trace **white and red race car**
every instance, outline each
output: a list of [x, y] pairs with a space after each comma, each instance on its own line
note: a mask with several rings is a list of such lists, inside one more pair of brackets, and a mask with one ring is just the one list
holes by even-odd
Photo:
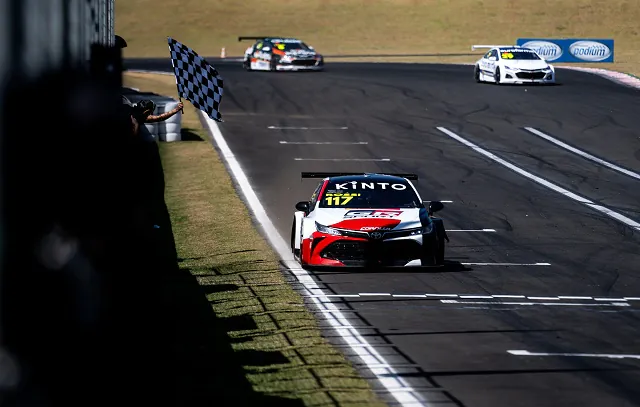
[[291, 231], [291, 249], [303, 267], [345, 266], [372, 267], [442, 266], [444, 262], [445, 244], [448, 240], [442, 219], [434, 217], [433, 213], [444, 208], [440, 201], [423, 202], [410, 179], [418, 180], [415, 174], [389, 174], [365, 173], [357, 174], [335, 173], [302, 173], [302, 178], [323, 178], [309, 200], [297, 203]]

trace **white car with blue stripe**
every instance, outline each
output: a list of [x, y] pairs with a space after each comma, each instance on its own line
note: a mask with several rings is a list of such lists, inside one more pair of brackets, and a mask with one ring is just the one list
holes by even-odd
[[478, 82], [488, 82], [498, 84], [551, 84], [556, 83], [556, 79], [555, 68], [551, 65], [535, 51], [529, 48], [509, 45], [504, 46], [484, 45], [474, 45], [471, 50], [484, 49], [489, 49], [475, 64], [474, 71], [474, 79]]

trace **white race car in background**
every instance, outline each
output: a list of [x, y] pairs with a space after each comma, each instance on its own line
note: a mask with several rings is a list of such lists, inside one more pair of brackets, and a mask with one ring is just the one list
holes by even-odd
[[487, 53], [475, 63], [474, 73], [474, 77], [477, 82], [490, 82], [498, 84], [552, 84], [556, 82], [555, 72], [555, 68], [533, 50], [528, 48], [516, 46], [473, 45], [471, 50], [484, 49], [490, 49]]

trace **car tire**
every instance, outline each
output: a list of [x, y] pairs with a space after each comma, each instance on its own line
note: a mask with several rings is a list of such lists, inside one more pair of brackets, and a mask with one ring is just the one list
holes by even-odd
[[437, 246], [435, 250], [435, 264], [439, 266], [445, 265], [444, 264], [445, 248], [445, 244], [444, 237], [440, 235], [437, 238]]
[[423, 235], [423, 242], [421, 258], [420, 257], [422, 267], [432, 267], [437, 265], [437, 251], [438, 247], [437, 242], [437, 238], [430, 237], [429, 240], [425, 240], [425, 238]]
[[496, 68], [494, 79], [495, 79], [495, 84], [497, 85], [501, 85], [501, 74], [499, 66], [498, 68]]
[[291, 239], [290, 244], [291, 250], [295, 257], [296, 256], [300, 256], [301, 259], [301, 253], [300, 249], [295, 249], [295, 240], [296, 232], [295, 225], [296, 221], [294, 216], [292, 226], [291, 235]]
[[272, 54], [272, 58], [270, 62], [270, 71], [275, 72], [277, 71], [277, 62], [278, 62], [274, 56]]
[[474, 69], [474, 78], [476, 82], [477, 83], [481, 83], [480, 75], [480, 71], [478, 66], [476, 65]]
[[251, 67], [250, 62], [249, 60], [244, 60], [243, 63], [243, 67], [247, 72], [251, 72], [252, 71]]

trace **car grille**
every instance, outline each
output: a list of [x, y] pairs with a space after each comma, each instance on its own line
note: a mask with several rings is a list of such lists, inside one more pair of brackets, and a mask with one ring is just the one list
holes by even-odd
[[296, 59], [292, 61], [292, 65], [301, 66], [315, 66], [317, 62], [316, 59]]
[[542, 79], [545, 77], [546, 73], [544, 72], [519, 72], [515, 75], [520, 79]]
[[395, 266], [403, 266], [410, 261], [416, 259], [420, 258], [421, 249], [421, 245], [413, 240], [379, 241], [355, 241], [339, 240], [328, 245], [320, 254], [320, 257], [337, 260], [348, 266], [363, 266], [372, 265]]

